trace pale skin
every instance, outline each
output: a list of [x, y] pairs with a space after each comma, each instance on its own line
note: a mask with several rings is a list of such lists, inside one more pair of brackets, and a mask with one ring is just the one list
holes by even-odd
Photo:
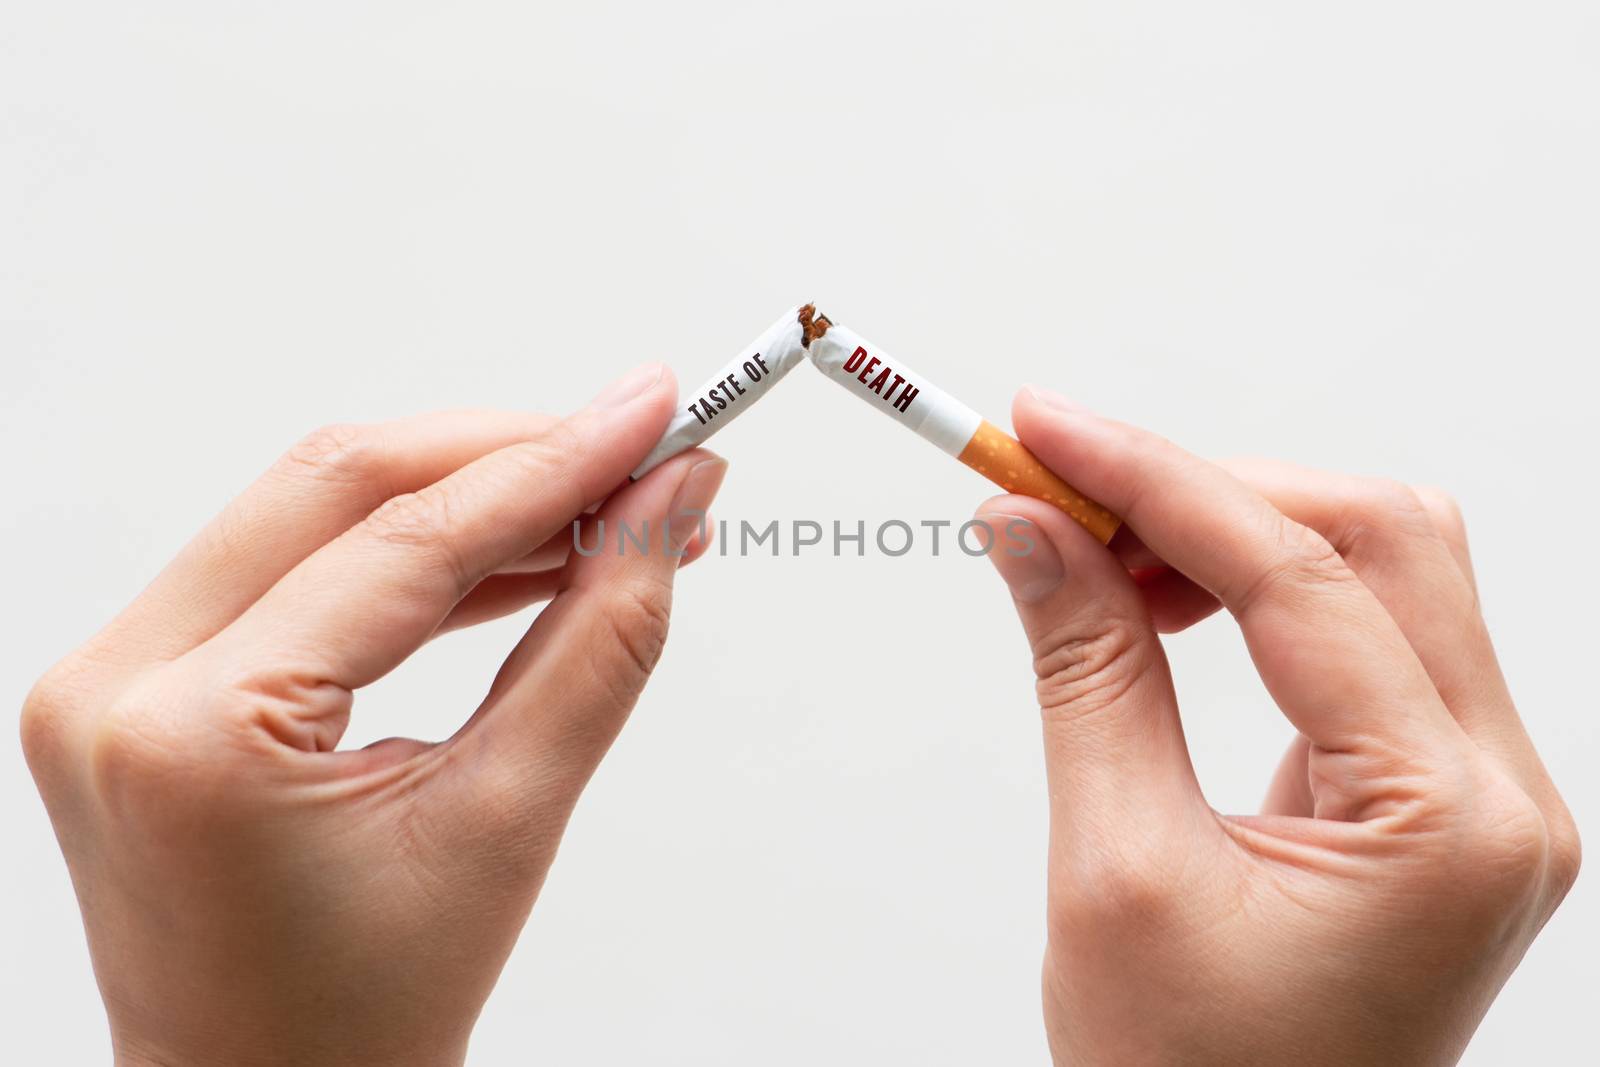
[[[1048, 931], [1043, 980], [1046, 1029], [1058, 1064], [1443, 1064], [1455, 1062], [1496, 994], [1574, 881], [1580, 861], [1577, 831], [1518, 718], [1480, 613], [1461, 515], [1440, 493], [1263, 462], [1212, 465], [1147, 432], [1094, 415], [1045, 390], [1024, 390], [1012, 413], [1021, 440], [1068, 481], [1126, 519], [1110, 553], [1058, 512], [1013, 496], [989, 502], [979, 514], [1020, 516], [1039, 524], [1047, 552], [990, 555], [1009, 583], [1031, 647], [1038, 683], [1051, 801]], [[1187, 627], [1220, 607], [1234, 616], [1266, 689], [1298, 732], [1255, 816], [1221, 816], [1205, 802], [1186, 751], [1172, 678], [1157, 633]]]
[[[651, 365], [608, 387], [592, 406], [564, 419], [484, 411], [325, 431], [307, 438], [201, 533], [123, 614], [39, 681], [22, 712], [23, 744], [73, 875], [119, 1063], [457, 1063], [471, 1029], [536, 899], [577, 797], [634, 706], [664, 645], [675, 571], [706, 548], [688, 511], [708, 508], [727, 465], [699, 449], [625, 484], [672, 414], [672, 377]], [[1025, 518], [1039, 527], [1032, 556], [991, 555], [1011, 589], [1037, 669], [1052, 806], [1044, 1018], [1057, 1063], [1450, 1063], [1578, 872], [1578, 834], [1519, 721], [1483, 628], [1460, 515], [1438, 494], [1264, 463], [1218, 466], [1039, 391], [1024, 391], [1013, 415], [1020, 438], [1065, 479], [1127, 518], [1110, 552], [1049, 506], [1012, 496], [984, 504], [980, 516]], [[1221, 607], [1236, 617], [1267, 688], [1298, 732], [1258, 816], [1221, 816], [1206, 804], [1190, 767], [1158, 631], [1181, 630]], [[354, 696], [441, 631], [493, 618], [551, 599], [458, 732], [438, 745], [405, 740], [340, 751]], [[568, 557], [569, 524], [598, 506], [598, 516], [669, 530], [653, 551]]]

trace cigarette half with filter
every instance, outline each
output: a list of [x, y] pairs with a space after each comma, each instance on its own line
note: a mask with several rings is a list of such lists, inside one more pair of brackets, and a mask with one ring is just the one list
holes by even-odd
[[813, 365], [834, 381], [1007, 491], [1043, 500], [1061, 509], [1103, 543], [1109, 542], [1121, 523], [1117, 517], [1064, 482], [1014, 438], [930, 382], [927, 378], [845, 327], [830, 322], [825, 316], [816, 315], [804, 335]]
[[630, 476], [635, 480], [673, 456], [704, 443], [716, 432], [754, 404], [787, 373], [806, 358], [805, 339], [812, 326], [815, 307], [809, 304], [789, 310], [697, 389], [680, 397], [680, 406], [659, 442]]

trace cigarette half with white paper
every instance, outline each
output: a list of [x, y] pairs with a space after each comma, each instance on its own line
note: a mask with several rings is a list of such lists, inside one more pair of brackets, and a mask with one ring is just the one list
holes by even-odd
[[630, 476], [635, 480], [671, 457], [699, 445], [755, 403], [794, 367], [806, 359], [805, 341], [816, 309], [809, 303], [789, 310], [697, 389], [681, 396], [679, 408], [659, 442]]
[[705, 442], [724, 425], [752, 405], [797, 364], [808, 357], [823, 374], [1009, 492], [1041, 499], [1059, 508], [1106, 544], [1120, 525], [1120, 519], [1061, 480], [1019, 442], [906, 365], [805, 304], [788, 311], [696, 391], [680, 398], [680, 408], [660, 441], [632, 475], [636, 479], [674, 455]]
[[1109, 542], [1121, 523], [1115, 515], [1074, 489], [1038, 460], [1023, 444], [932, 383], [927, 378], [847, 328], [832, 323], [824, 316], [816, 315], [807, 340], [812, 363], [829, 378], [1009, 492], [1041, 499], [1061, 509], [1103, 543]]

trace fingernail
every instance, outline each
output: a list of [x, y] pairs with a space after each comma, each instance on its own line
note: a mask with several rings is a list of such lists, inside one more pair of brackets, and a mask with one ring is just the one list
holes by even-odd
[[688, 543], [704, 526], [707, 512], [721, 485], [728, 467], [727, 461], [719, 457], [700, 461], [692, 467], [674, 495], [668, 515], [669, 537], [673, 554], [681, 554]]
[[1025, 391], [1041, 404], [1054, 409], [1067, 412], [1085, 412], [1089, 410], [1086, 406], [1049, 389], [1033, 385], [1025, 386]]
[[590, 409], [603, 409], [619, 407], [644, 393], [660, 381], [664, 372], [664, 366], [659, 363], [650, 363], [635, 369], [613, 382], [596, 395], [589, 405]]
[[[1008, 587], [1014, 599], [1028, 604], [1043, 599], [1060, 588], [1065, 573], [1061, 558], [1037, 524], [1019, 516], [986, 513], [980, 516], [994, 530], [994, 538], [988, 555]], [[1018, 536], [1012, 536], [1008, 531], [1018, 529]]]

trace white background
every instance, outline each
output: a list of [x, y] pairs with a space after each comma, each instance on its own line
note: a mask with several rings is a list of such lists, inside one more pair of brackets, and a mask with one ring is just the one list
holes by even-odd
[[[790, 304], [810, 298], [1002, 422], [1015, 387], [1036, 380], [1209, 454], [1257, 453], [1446, 486], [1464, 502], [1491, 624], [1527, 724], [1591, 840], [1600, 832], [1594, 612], [1596, 292], [1600, 292], [1600, 10], [1590, 3], [673, 4], [23, 4], [0, 4], [0, 434], [8, 502], [0, 512], [8, 592], [0, 693], [14, 709], [34, 677], [127, 602], [194, 529], [296, 437], [318, 425], [460, 405], [568, 409], [632, 363], [664, 358], [692, 385]], [[480, 1063], [1045, 1063], [1038, 999], [1046, 807], [1027, 653], [1006, 596], [986, 562], [926, 551], [903, 558], [708, 559], [683, 575], [670, 650], [628, 729], [584, 798], [544, 895], [476, 1033]], [[976, 477], [803, 368], [717, 442], [734, 463], [718, 512], [729, 519], [965, 519], [987, 490]], [[15, 1063], [100, 1062], [107, 1039], [69, 881], [14, 740], [0, 745], [0, 1057]], [[1591, 869], [1505, 989], [1467, 1057], [1474, 1064], [1586, 1061], [1599, 986], [1600, 878]], [[1253, 678], [1231, 625], [1215, 621], [1170, 643], [1196, 763], [1217, 808], [1253, 809], [1288, 731]], [[350, 743], [392, 734], [444, 737], [474, 706], [526, 618], [443, 640], [360, 698]]]

